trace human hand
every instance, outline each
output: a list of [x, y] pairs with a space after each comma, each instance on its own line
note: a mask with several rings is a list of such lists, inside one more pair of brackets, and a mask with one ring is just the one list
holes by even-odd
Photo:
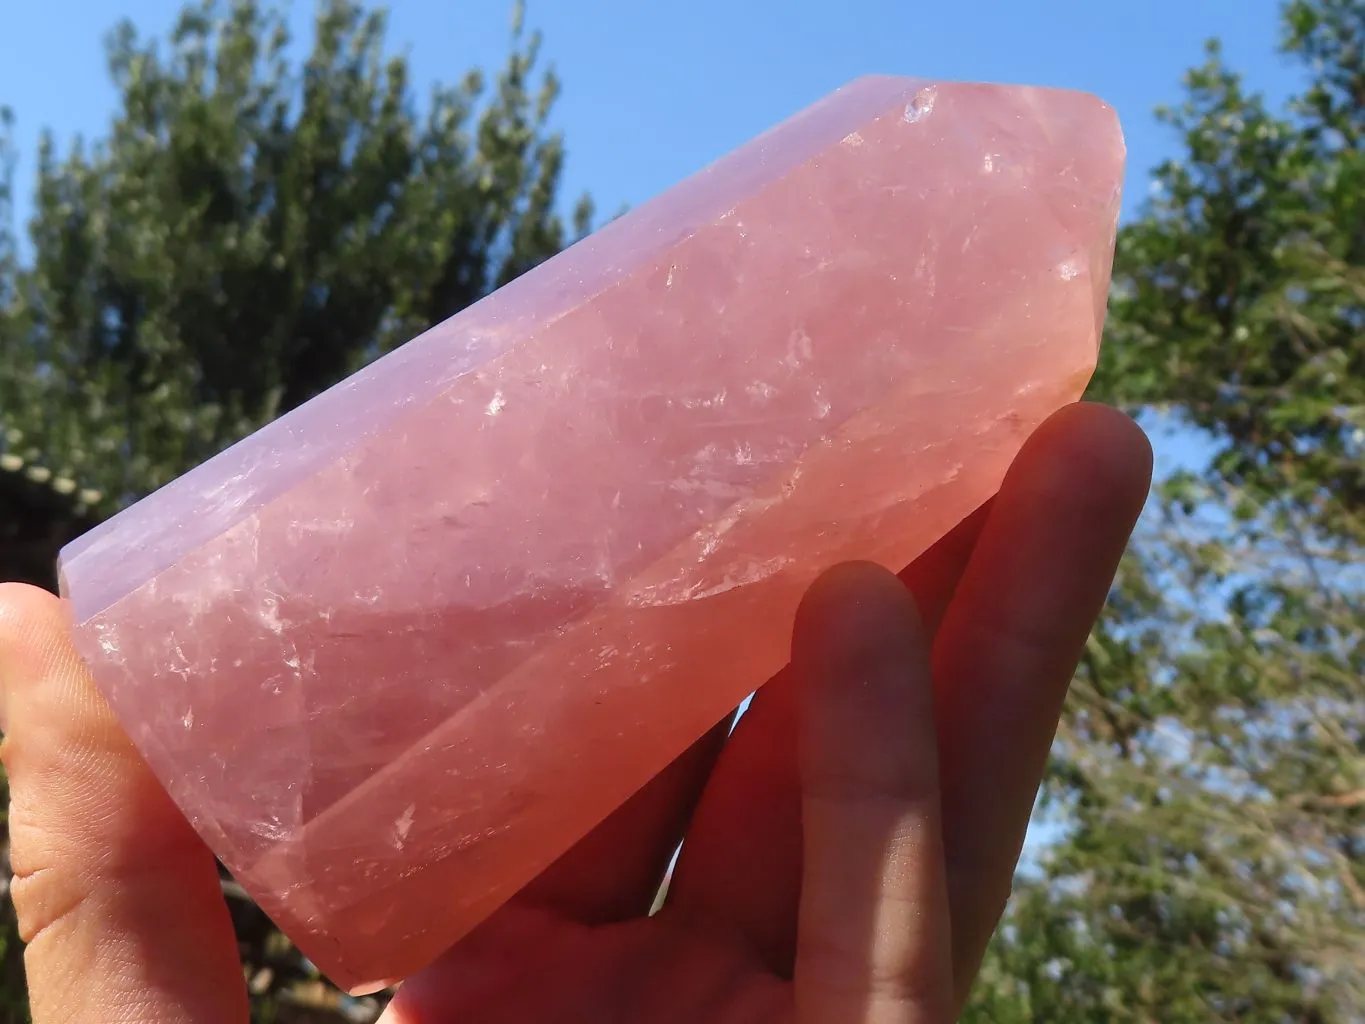
[[[1058, 413], [1029, 440], [996, 500], [900, 575], [863, 565], [840, 566], [814, 585], [796, 618], [791, 667], [763, 688], [728, 740], [723, 722], [493, 918], [401, 989], [385, 1014], [386, 1024], [490, 1024], [550, 1020], [574, 1024], [760, 1024], [928, 1024], [956, 1018], [1003, 909], [1067, 686], [1148, 489], [1152, 459], [1145, 439], [1128, 418], [1102, 407], [1077, 404]], [[31, 587], [0, 586], [0, 725], [11, 790], [12, 893], [24, 936], [34, 1024], [239, 1024], [249, 1017], [244, 982], [213, 859], [143, 764], [74, 655], [57, 599]], [[662, 911], [647, 915], [671, 854], [687, 838]]]

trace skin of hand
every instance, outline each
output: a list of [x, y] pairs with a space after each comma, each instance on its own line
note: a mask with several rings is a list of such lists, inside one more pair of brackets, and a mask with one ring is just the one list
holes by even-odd
[[[384, 1024], [524, 1024], [530, 1020], [590, 1024], [939, 1024], [956, 1018], [1000, 918], [1069, 681], [1149, 489], [1151, 449], [1131, 419], [1104, 407], [1078, 403], [1054, 415], [1027, 443], [995, 499], [899, 576], [866, 564], [838, 566], [813, 585], [796, 617], [790, 667], [761, 689], [731, 735], [723, 722], [484, 925], [399, 989]], [[140, 760], [73, 652], [58, 600], [32, 587], [0, 586], [0, 750], [11, 781], [12, 894], [24, 938], [34, 1024], [241, 1024], [249, 1018], [242, 971], [212, 858]], [[672, 851], [687, 837], [662, 911], [647, 915]]]

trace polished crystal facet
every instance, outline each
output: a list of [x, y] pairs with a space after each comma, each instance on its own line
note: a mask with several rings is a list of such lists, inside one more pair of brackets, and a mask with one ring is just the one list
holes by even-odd
[[221, 860], [316, 964], [351, 991], [372, 989], [423, 966], [517, 891], [783, 664], [793, 609], [814, 575], [850, 557], [902, 567], [989, 497], [1030, 430], [1084, 390], [1098, 352], [1118, 207], [1124, 145], [1112, 110], [1085, 94], [876, 77], [855, 82], [219, 455], [70, 545], [61, 556], [61, 579], [80, 647], [101, 687], [156, 774]]

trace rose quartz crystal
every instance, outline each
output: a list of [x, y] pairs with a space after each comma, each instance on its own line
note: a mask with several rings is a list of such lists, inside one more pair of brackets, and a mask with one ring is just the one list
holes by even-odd
[[218, 856], [311, 960], [349, 991], [371, 990], [420, 968], [503, 903], [785, 663], [791, 617], [802, 591], [824, 567], [854, 557], [902, 567], [989, 497], [1030, 430], [1082, 393], [1096, 361], [1118, 210], [1124, 143], [1113, 111], [1089, 95], [1038, 89], [869, 77], [844, 88], [104, 523], [63, 551], [60, 576], [80, 647], [99, 685], [160, 780]]

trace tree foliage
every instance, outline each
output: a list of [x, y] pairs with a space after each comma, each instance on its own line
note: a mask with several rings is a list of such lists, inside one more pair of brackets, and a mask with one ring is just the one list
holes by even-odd
[[[24, 260], [11, 225], [9, 115], [0, 124], [0, 456], [35, 468], [105, 514], [143, 495], [553, 254], [586, 231], [593, 211], [585, 198], [562, 216], [563, 139], [548, 126], [559, 83], [539, 60], [540, 38], [523, 31], [517, 6], [507, 61], [493, 76], [473, 70], [457, 83], [415, 93], [407, 63], [386, 47], [384, 14], [355, 0], [319, 0], [310, 40], [293, 38], [284, 9], [259, 0], [193, 0], [164, 38], [144, 38], [126, 21], [107, 35], [108, 64], [119, 102], [106, 134], [64, 146], [46, 135], [36, 155], [37, 183]], [[312, 970], [226, 878], [260, 1021], [342, 1020], [301, 1008], [300, 1000], [364, 1012], [311, 979]], [[15, 995], [13, 922], [0, 919], [0, 987]], [[20, 1019], [22, 1010], [0, 1005], [0, 1019]]]
[[1163, 480], [1078, 676], [1056, 748], [1046, 796], [1069, 830], [1043, 862], [1043, 878], [1023, 883], [976, 997], [975, 1020], [1343, 1022], [1365, 1020], [1365, 537], [1365, 4], [1360, 0], [1293, 0], [1282, 9], [1283, 51], [1303, 67], [1307, 85], [1283, 110], [1273, 110], [1209, 47], [1206, 63], [1188, 73], [1184, 102], [1159, 114], [1178, 136], [1180, 156], [1156, 169], [1156, 190], [1143, 215], [1120, 233], [1109, 334], [1094, 393], [1168, 425], [1212, 456]]
[[[1155, 170], [1156, 194], [1120, 235], [1108, 338], [1093, 392], [1193, 438], [1211, 457], [1162, 480], [1078, 674], [1045, 787], [1044, 806], [1066, 828], [1018, 890], [967, 1013], [970, 1021], [1355, 1022], [1365, 1013], [1365, 484], [1365, 0], [1288, 0], [1281, 9], [1283, 52], [1303, 69], [1304, 88], [1285, 106], [1270, 104], [1225, 64], [1216, 44], [1186, 78], [1183, 102], [1161, 112], [1180, 154]], [[95, 142], [42, 143], [29, 258], [22, 259], [9, 220], [11, 146], [0, 123], [0, 447], [98, 490], [103, 512], [137, 497], [543, 259], [588, 228], [586, 203], [569, 225], [557, 214], [564, 142], [547, 127], [558, 83], [538, 66], [538, 40], [516, 29], [506, 66], [415, 97], [405, 63], [385, 49], [383, 17], [351, 0], [323, 0], [306, 49], [278, 10], [254, 0], [204, 0], [188, 7], [167, 39], [146, 40], [125, 24], [109, 36], [109, 65], [121, 99], [109, 131]], [[227, 882], [261, 1020], [285, 1021], [311, 984], [308, 967]], [[12, 988], [15, 942], [0, 933], [0, 985]]]
[[120, 105], [106, 137], [61, 150], [50, 136], [40, 146], [32, 263], [19, 278], [15, 310], [23, 329], [7, 331], [0, 361], [24, 369], [30, 392], [4, 407], [7, 425], [66, 472], [103, 491], [111, 508], [147, 492], [555, 252], [586, 228], [591, 209], [583, 202], [570, 226], [557, 213], [564, 144], [546, 125], [559, 86], [552, 73], [536, 73], [539, 39], [519, 36], [504, 68], [490, 83], [476, 70], [454, 86], [437, 85], [418, 102], [405, 60], [385, 50], [385, 16], [350, 0], [326, 0], [318, 7], [313, 44], [301, 62], [283, 12], [252, 0], [204, 0], [185, 9], [167, 40], [145, 40], [126, 22], [108, 37], [109, 64]]

